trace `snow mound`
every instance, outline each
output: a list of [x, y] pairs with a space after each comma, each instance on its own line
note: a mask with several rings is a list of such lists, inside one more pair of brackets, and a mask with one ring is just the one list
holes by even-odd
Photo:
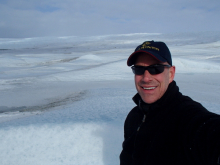
[[102, 58], [96, 55], [90, 54], [89, 55], [85, 55], [78, 58], [77, 61], [81, 60], [85, 60], [90, 61], [90, 60], [95, 61], [100, 61], [101, 59]]
[[[99, 159], [102, 154], [103, 145], [103, 141], [101, 137], [97, 133], [102, 129], [100, 125], [93, 123], [88, 124], [84, 124], [76, 123], [78, 124], [48, 125], [36, 126], [36, 125], [21, 127], [12, 127], [6, 130], [2, 129], [0, 130], [1, 138], [0, 136], [1, 145], [0, 149], [1, 155], [1, 165], [12, 164], [27, 164], [38, 165], [40, 159], [40, 162], [44, 162], [43, 164], [49, 165], [53, 165], [74, 164], [74, 162], [79, 162], [79, 165], [84, 165], [88, 164], [93, 165], [103, 165], [102, 159]], [[86, 150], [87, 151], [86, 160], [84, 153]]]
[[198, 60], [198, 61], [189, 60], [181, 58], [173, 58], [173, 65], [177, 66], [176, 67], [176, 73], [220, 73], [220, 67], [218, 63], [201, 61]]

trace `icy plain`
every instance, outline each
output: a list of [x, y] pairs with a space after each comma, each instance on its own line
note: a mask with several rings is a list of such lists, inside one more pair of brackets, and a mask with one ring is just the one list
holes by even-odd
[[123, 141], [123, 123], [128, 113], [135, 105], [131, 99], [136, 93], [132, 72], [130, 68], [125, 65], [128, 57], [134, 50], [136, 46], [147, 40], [164, 41], [169, 46], [173, 59], [173, 63], [176, 67], [176, 73], [175, 80], [182, 93], [191, 97], [195, 100], [200, 102], [211, 111], [220, 114], [220, 32], [201, 32], [197, 33], [155, 34], [150, 33], [79, 37], [70, 36], [64, 37], [44, 37], [38, 38], [6, 39], [0, 38], [0, 161], [0, 165], [22, 165], [26, 164], [39, 165], [119, 165], [119, 155], [122, 149], [121, 145]]

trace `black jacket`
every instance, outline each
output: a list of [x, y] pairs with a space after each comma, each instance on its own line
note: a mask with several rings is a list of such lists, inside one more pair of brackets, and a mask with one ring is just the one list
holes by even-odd
[[120, 165], [217, 165], [218, 159], [220, 155], [220, 115], [215, 114], [210, 112], [197, 102], [194, 101], [190, 98], [181, 94], [174, 80], [169, 86], [163, 97], [153, 104], [147, 104], [142, 101], [140, 95], [136, 94], [133, 99], [137, 106], [132, 109], [125, 120], [123, 149], [120, 155]]

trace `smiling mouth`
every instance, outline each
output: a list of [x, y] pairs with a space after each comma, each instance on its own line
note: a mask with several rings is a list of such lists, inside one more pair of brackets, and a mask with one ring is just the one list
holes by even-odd
[[145, 90], [152, 90], [156, 88], [157, 87], [151, 87], [145, 88], [147, 87], [141, 87]]

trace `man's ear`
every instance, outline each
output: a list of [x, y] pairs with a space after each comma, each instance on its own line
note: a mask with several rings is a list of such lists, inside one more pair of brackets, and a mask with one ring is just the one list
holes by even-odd
[[169, 68], [169, 82], [170, 84], [173, 80], [175, 75], [175, 66], [173, 66]]

